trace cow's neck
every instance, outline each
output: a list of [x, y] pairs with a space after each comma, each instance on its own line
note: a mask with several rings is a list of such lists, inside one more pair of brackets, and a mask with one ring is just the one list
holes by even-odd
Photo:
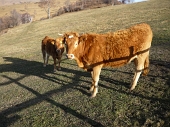
[[77, 48], [74, 53], [75, 57], [75, 59], [79, 67], [84, 68], [83, 61], [82, 60], [84, 49], [84, 43], [83, 42], [79, 43], [79, 44]]

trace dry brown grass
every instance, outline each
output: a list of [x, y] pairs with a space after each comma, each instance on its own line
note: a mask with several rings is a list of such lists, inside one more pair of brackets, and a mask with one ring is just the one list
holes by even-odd
[[[12, 5], [0, 6], [0, 17], [5, 16], [6, 16], [10, 15], [10, 12], [14, 9], [18, 10], [16, 11], [20, 13], [24, 13], [28, 12], [30, 14], [36, 16], [34, 17], [34, 21], [36, 20], [40, 20], [42, 18], [46, 18], [47, 16], [47, 15], [43, 8], [40, 8], [38, 5], [38, 3], [25, 3], [21, 4], [16, 4]], [[56, 0], [61, 4], [56, 4], [56, 7], [51, 8], [51, 15], [55, 14], [59, 8], [60, 7], [64, 6], [64, 2], [66, 1], [63, 0]], [[70, 0], [70, 2], [74, 2], [77, 0]], [[25, 8], [27, 5], [27, 9]]]

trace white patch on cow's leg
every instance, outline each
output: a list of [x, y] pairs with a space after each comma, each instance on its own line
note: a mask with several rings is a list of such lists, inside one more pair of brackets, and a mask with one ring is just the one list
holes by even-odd
[[93, 92], [94, 88], [94, 82], [92, 80], [92, 84], [89, 91], [92, 92]]
[[91, 96], [91, 97], [95, 97], [98, 92], [98, 83], [101, 70], [102, 66], [96, 66], [98, 67], [94, 67], [93, 70], [93, 75], [94, 87], [93, 92]]
[[136, 55], [131, 58], [130, 59], [128, 62], [129, 63], [136, 58], [137, 58], [137, 55]]
[[130, 90], [136, 89], [135, 88], [136, 86], [139, 78], [141, 74], [142, 71], [138, 72], [135, 72], [135, 76], [134, 76], [132, 84]]
[[92, 80], [92, 84], [90, 88], [90, 92], [93, 92], [94, 88], [94, 84], [93, 75], [93, 71], [91, 72]]

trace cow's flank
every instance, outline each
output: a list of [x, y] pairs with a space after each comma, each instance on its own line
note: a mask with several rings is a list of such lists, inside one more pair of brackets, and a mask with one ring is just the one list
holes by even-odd
[[66, 46], [67, 57], [70, 59], [75, 59], [77, 62], [78, 66], [84, 69], [84, 70], [91, 71], [92, 79], [92, 85], [90, 90], [93, 91], [92, 97], [95, 97], [97, 93], [98, 89], [98, 85], [99, 77], [102, 67], [107, 67], [105, 66], [114, 67], [119, 67], [131, 62], [133, 59], [135, 64], [135, 69], [136, 69], [134, 77], [131, 84], [131, 89], [132, 91], [135, 87], [142, 71], [144, 75], [147, 75], [148, 71], [149, 63], [149, 52], [151, 44], [152, 38], [152, 31], [149, 25], [144, 23], [143, 23], [131, 27], [131, 28], [111, 33], [101, 34], [87, 34], [79, 35], [78, 33], [74, 32], [70, 32], [66, 33], [63, 35], [65, 40]]
[[47, 36], [42, 40], [41, 51], [42, 49], [42, 51], [44, 63], [44, 68], [48, 63], [49, 56], [53, 56], [52, 57], [54, 61], [54, 71], [56, 71], [56, 59], [58, 59], [58, 70], [60, 70], [61, 69], [60, 64], [63, 52], [64, 52], [64, 47], [63, 40], [62, 36], [61, 38], [54, 39]]

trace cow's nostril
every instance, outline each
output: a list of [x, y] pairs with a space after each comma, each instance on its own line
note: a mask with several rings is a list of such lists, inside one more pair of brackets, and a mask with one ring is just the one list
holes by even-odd
[[66, 54], [66, 57], [70, 59], [74, 59], [74, 54]]

